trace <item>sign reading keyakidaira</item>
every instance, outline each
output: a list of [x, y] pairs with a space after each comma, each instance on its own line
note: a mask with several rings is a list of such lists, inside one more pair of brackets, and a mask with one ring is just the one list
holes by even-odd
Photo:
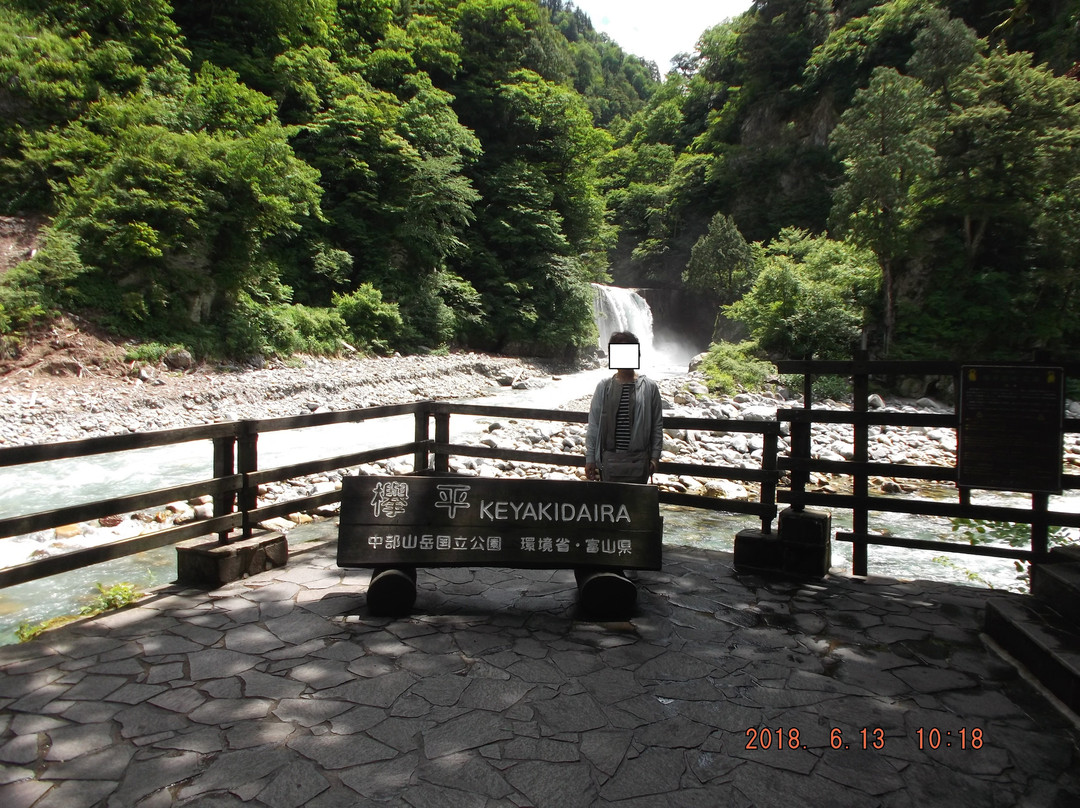
[[623, 569], [661, 569], [662, 525], [655, 486], [592, 482], [519, 479], [494, 479], [446, 476], [345, 477], [342, 494], [337, 561], [343, 567], [402, 566], [436, 567], [467, 566], [539, 568], [609, 567]]

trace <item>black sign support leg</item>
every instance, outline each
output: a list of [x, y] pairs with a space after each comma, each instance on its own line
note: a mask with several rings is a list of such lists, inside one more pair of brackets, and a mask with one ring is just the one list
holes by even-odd
[[372, 571], [367, 593], [367, 602], [370, 613], [377, 616], [401, 616], [409, 613], [415, 603], [416, 595], [416, 569], [407, 567], [376, 567]]
[[637, 593], [636, 585], [621, 571], [584, 568], [576, 568], [574, 571], [579, 590], [579, 604], [583, 615], [598, 619], [628, 619], [633, 613], [636, 605]]

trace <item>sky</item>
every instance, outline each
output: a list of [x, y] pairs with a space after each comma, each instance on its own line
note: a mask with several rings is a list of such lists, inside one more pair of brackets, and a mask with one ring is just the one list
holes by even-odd
[[607, 34], [626, 52], [656, 62], [661, 75], [668, 73], [671, 58], [681, 52], [694, 52], [697, 40], [703, 31], [748, 10], [753, 0], [572, 0], [575, 6], [588, 14], [596, 30]]

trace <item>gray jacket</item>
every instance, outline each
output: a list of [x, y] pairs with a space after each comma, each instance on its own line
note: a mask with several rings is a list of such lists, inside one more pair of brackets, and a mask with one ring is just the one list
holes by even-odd
[[[634, 381], [634, 400], [630, 447], [631, 451], [648, 451], [651, 459], [660, 460], [663, 442], [662, 407], [658, 386], [654, 381], [640, 374]], [[591, 402], [586, 438], [585, 461], [602, 467], [602, 454], [603, 416], [606, 398], [612, 386], [613, 376], [598, 383]]]

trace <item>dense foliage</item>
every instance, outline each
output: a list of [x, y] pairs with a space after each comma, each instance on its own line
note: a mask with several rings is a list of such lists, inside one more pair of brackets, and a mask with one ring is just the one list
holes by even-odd
[[421, 349], [456, 344], [488, 349], [570, 354], [594, 339], [588, 281], [663, 286], [707, 297], [745, 325], [758, 350], [771, 354], [845, 356], [859, 343], [889, 356], [1014, 355], [1036, 348], [1064, 352], [1080, 344], [1076, 299], [1080, 254], [1080, 8], [1069, 0], [755, 0], [748, 13], [703, 32], [696, 53], [680, 56], [666, 76], [595, 31], [586, 15], [564, 0], [94, 0], [11, 0], [0, 7], [0, 203], [10, 215], [44, 214], [50, 222], [36, 256], [7, 273], [0, 288], [0, 336], [60, 309], [77, 308], [121, 333], [217, 353]]
[[[1080, 89], [1080, 6], [1063, 0], [1036, 3], [990, 0], [757, 0], [749, 13], [703, 32], [697, 53], [688, 57], [618, 134], [602, 178], [620, 235], [612, 272], [623, 282], [676, 287], [688, 282], [740, 319], [769, 354], [845, 357], [863, 342], [874, 352], [899, 357], [1016, 356], [1037, 348], [1064, 353], [1080, 343], [1076, 314], [1080, 203]], [[800, 250], [822, 237], [849, 245], [826, 249], [829, 263], [813, 267]], [[859, 288], [847, 293], [851, 247], [865, 251], [858, 260]], [[748, 267], [739, 237], [763, 250]]]
[[8, 276], [0, 294], [0, 331], [11, 331], [56, 308], [77, 307], [122, 333], [233, 354], [341, 349], [346, 344], [377, 350], [432, 348], [451, 343], [552, 353], [570, 353], [593, 337], [588, 281], [606, 278], [604, 252], [610, 238], [594, 168], [611, 143], [602, 126], [633, 113], [656, 85], [655, 69], [595, 32], [585, 16], [571, 7], [532, 0], [441, 0], [412, 3], [388, 0], [243, 0], [234, 3], [115, 0], [15, 0], [0, 7], [0, 193], [8, 214], [45, 213], [51, 221], [42, 250]]

